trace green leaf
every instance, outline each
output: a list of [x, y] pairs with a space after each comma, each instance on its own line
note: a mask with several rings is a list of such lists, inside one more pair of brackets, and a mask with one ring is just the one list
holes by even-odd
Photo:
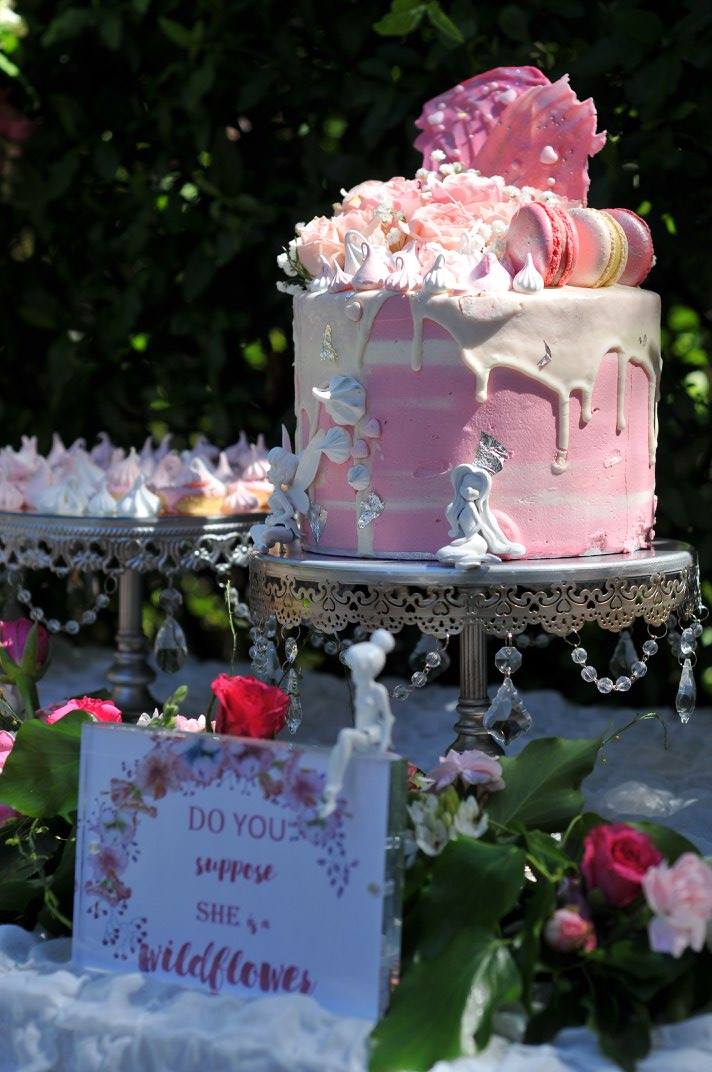
[[14, 746], [5, 764], [0, 780], [0, 801], [27, 816], [35, 818], [46, 818], [58, 815], [67, 817], [77, 809], [81, 728], [84, 723], [91, 721], [91, 717], [87, 712], [73, 711], [52, 726], [39, 720], [26, 721], [18, 731]]
[[2, 71], [10, 77], [15, 78], [20, 75], [20, 69], [13, 63], [0, 51], [0, 71]]
[[555, 883], [541, 877], [534, 883], [527, 883], [525, 890], [524, 915], [521, 930], [515, 940], [515, 957], [519, 968], [522, 981], [522, 998], [526, 1008], [530, 1007], [532, 986], [539, 959], [542, 930], [555, 909], [557, 901]]
[[93, 22], [93, 14], [89, 9], [73, 7], [75, 8], [68, 8], [51, 21], [42, 38], [42, 44], [47, 47], [61, 43], [82, 33]]
[[649, 1013], [645, 1005], [633, 998], [624, 987], [611, 986], [608, 977], [602, 977], [594, 982], [591, 1004], [591, 1025], [597, 1033], [602, 1052], [627, 1072], [635, 1072], [637, 1064], [651, 1049], [651, 1023]]
[[674, 862], [685, 853], [692, 853], [699, 856], [699, 849], [685, 837], [672, 829], [647, 821], [632, 821], [627, 824], [647, 835], [663, 855], [668, 862]]
[[382, 36], [402, 36], [410, 33], [417, 28], [430, 5], [416, 0], [393, 0], [390, 11], [384, 17], [374, 24], [373, 29]]
[[122, 41], [123, 31], [121, 19], [117, 11], [106, 11], [100, 15], [99, 30], [99, 34], [103, 42], [110, 50], [115, 51], [118, 49]]
[[530, 865], [538, 871], [554, 882], [560, 881], [564, 876], [574, 865], [573, 861], [563, 848], [561, 843], [549, 835], [540, 830], [530, 830], [523, 833]]
[[562, 831], [582, 809], [583, 797], [579, 788], [582, 781], [593, 769], [602, 742], [601, 738], [584, 739], [546, 738], [530, 742], [517, 757], [501, 759], [505, 789], [493, 795], [488, 807], [490, 819], [505, 826], [517, 822], [531, 828], [540, 828], [546, 831]]
[[459, 838], [449, 843], [433, 864], [431, 882], [423, 896], [420, 908], [421, 934], [420, 949], [428, 958], [438, 954], [464, 929], [475, 927], [490, 929], [514, 906], [523, 884], [525, 856], [523, 851], [512, 845], [491, 844], [466, 838]]
[[13, 920], [19, 920], [32, 902], [42, 898], [44, 884], [40, 879], [28, 880], [15, 879], [4, 882], [0, 885], [0, 917], [4, 922], [8, 922], [8, 917]]
[[443, 10], [439, 2], [431, 2], [427, 4], [427, 15], [429, 20], [436, 30], [452, 44], [464, 44], [464, 39], [463, 34], [458, 27]]
[[494, 1013], [501, 1005], [515, 1001], [520, 994], [520, 982], [513, 959], [504, 942], [482, 929], [461, 931], [435, 960], [421, 959], [408, 970], [393, 996], [390, 1009], [371, 1034], [373, 1048], [369, 1067], [371, 1072], [426, 1072], [436, 1061], [452, 1059], [474, 1051], [473, 1038], [481, 1049], [490, 1038]]
[[172, 19], [165, 17], [160, 17], [158, 21], [161, 29], [165, 36], [180, 48], [191, 49], [197, 46], [202, 36], [202, 23], [198, 22], [190, 29], [184, 26]]

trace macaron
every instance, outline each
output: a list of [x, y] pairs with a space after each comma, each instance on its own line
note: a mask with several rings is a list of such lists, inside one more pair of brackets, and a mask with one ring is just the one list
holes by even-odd
[[542, 203], [531, 203], [521, 207], [513, 217], [508, 230], [506, 240], [506, 256], [514, 275], [523, 268], [527, 260], [527, 255], [531, 255], [533, 264], [543, 279], [545, 287], [550, 286], [560, 267], [565, 238], [560, 225]]
[[628, 258], [624, 269], [618, 280], [621, 284], [629, 286], [637, 286], [641, 284], [650, 272], [654, 262], [653, 244], [650, 230], [647, 223], [639, 216], [631, 210], [624, 208], [606, 209], [607, 214], [616, 220], [626, 234], [628, 245]]
[[577, 233], [569, 216], [564, 210], [555, 206], [547, 206], [550, 213], [556, 217], [565, 234], [565, 243], [563, 248], [560, 266], [553, 280], [553, 286], [562, 287], [568, 283], [572, 274], [578, 255], [578, 240]]
[[623, 229], [612, 216], [608, 216], [605, 212], [590, 208], [573, 207], [567, 210], [576, 231], [578, 242], [578, 253], [575, 265], [569, 279], [570, 285], [593, 288], [607, 286], [617, 281], [625, 270], [627, 259], [627, 239]]

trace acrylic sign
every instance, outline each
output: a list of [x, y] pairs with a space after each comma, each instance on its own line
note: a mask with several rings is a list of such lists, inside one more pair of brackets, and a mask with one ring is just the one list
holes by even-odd
[[182, 985], [243, 996], [306, 994], [337, 1013], [375, 1019], [385, 1006], [399, 955], [400, 885], [399, 847], [405, 789], [404, 762], [394, 755], [354, 756], [336, 811], [325, 821], [318, 814], [329, 750], [287, 744], [194, 734], [151, 732], [134, 728], [91, 724], [83, 727], [82, 742], [73, 952], [78, 967], [148, 973]]

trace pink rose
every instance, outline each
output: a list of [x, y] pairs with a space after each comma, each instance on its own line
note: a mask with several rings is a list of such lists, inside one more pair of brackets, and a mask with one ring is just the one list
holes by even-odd
[[380, 204], [391, 202], [387, 190], [387, 184], [378, 180], [367, 180], [355, 186], [345, 193], [342, 203], [337, 212], [347, 213], [353, 210], [372, 213]]
[[456, 202], [426, 204], [416, 210], [409, 220], [411, 235], [421, 242], [434, 242], [449, 250], [457, 250], [464, 235], [471, 229], [476, 218], [469, 209]]
[[433, 781], [433, 788], [437, 793], [459, 778], [466, 785], [476, 785], [493, 792], [504, 789], [505, 785], [499, 760], [476, 749], [459, 753], [451, 749], [445, 757], [441, 757], [438, 766], [428, 775]]
[[[0, 775], [7, 759], [14, 746], [14, 735], [6, 731], [0, 731]], [[15, 817], [19, 814], [13, 809], [4, 804], [0, 803], [0, 827], [7, 821]]]
[[206, 731], [206, 718], [204, 714], [196, 718], [186, 717], [179, 714], [175, 716], [175, 729], [184, 732], [189, 732], [193, 733]]
[[544, 939], [550, 947], [560, 952], [566, 953], [581, 950], [589, 952], [596, 948], [597, 941], [594, 927], [592, 922], [586, 919], [577, 911], [571, 908], [560, 908], [555, 911], [548, 921], [544, 930]]
[[[342, 244], [348, 230], [354, 230], [370, 240], [372, 235], [380, 230], [380, 221], [369, 212], [351, 211], [335, 216], [333, 222]], [[343, 265], [343, 255], [339, 263]], [[375, 234], [376, 242], [380, 236]]]
[[503, 181], [497, 182], [491, 178], [479, 175], [471, 170], [446, 176], [442, 181], [433, 183], [431, 187], [433, 202], [440, 203], [455, 202], [466, 206], [490, 204], [506, 201], [507, 197], [503, 192]]
[[585, 837], [581, 870], [589, 890], [599, 889], [609, 904], [618, 907], [628, 906], [641, 894], [641, 881], [648, 870], [662, 861], [663, 857], [648, 836], [625, 824], [604, 824], [593, 828]]
[[297, 252], [300, 261], [304, 268], [313, 276], [318, 276], [321, 271], [322, 267], [320, 258], [323, 257], [333, 266], [338, 263], [343, 268], [344, 258], [343, 233], [337, 225], [336, 220], [321, 216], [316, 217], [307, 224], [298, 229]]
[[122, 723], [122, 712], [110, 701], [86, 696], [81, 698], [70, 699], [65, 703], [51, 710], [43, 716], [43, 721], [49, 724], [53, 724], [59, 721], [72, 711], [77, 710], [85, 711], [91, 715], [93, 721], [100, 722]]
[[650, 944], [653, 951], [668, 953], [677, 958], [689, 947], [698, 952], [702, 950], [706, 937], [707, 923], [712, 917], [712, 870], [701, 858], [692, 853], [685, 853], [671, 866], [664, 862], [649, 869], [642, 880], [642, 888], [649, 906], [655, 914], [648, 927]]

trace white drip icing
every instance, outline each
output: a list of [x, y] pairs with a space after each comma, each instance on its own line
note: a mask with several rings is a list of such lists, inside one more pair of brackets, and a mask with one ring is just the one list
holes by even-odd
[[[424, 366], [423, 323], [429, 319], [444, 329], [456, 341], [462, 360], [475, 377], [474, 391], [477, 402], [487, 401], [490, 372], [497, 368], [508, 368], [544, 385], [557, 400], [556, 452], [551, 469], [559, 473], [566, 468], [569, 443], [570, 399], [575, 392], [581, 400], [581, 421], [591, 421], [593, 392], [604, 356], [614, 351], [618, 356], [616, 431], [624, 431], [628, 364], [642, 367], [648, 379], [648, 441], [650, 465], [654, 464], [657, 441], [656, 403], [658, 398], [661, 361], [655, 341], [659, 338], [659, 296], [636, 288], [615, 286], [595, 291], [570, 287], [523, 295], [513, 292], [483, 296], [415, 293], [399, 299], [387, 290], [361, 292], [357, 298], [364, 311], [359, 322], [352, 321], [342, 311], [354, 294], [301, 295], [295, 300], [296, 410], [299, 421], [305, 412], [312, 434], [318, 414], [318, 402], [310, 389], [324, 383], [324, 365], [318, 354], [325, 323], [330, 323], [340, 360], [339, 371], [367, 383], [363, 368], [374, 321], [386, 300], [408, 300], [412, 319], [411, 367], [416, 373]], [[358, 553], [372, 554], [374, 525], [358, 530]], [[537, 364], [546, 343], [551, 349], [552, 359], [541, 369]]]

